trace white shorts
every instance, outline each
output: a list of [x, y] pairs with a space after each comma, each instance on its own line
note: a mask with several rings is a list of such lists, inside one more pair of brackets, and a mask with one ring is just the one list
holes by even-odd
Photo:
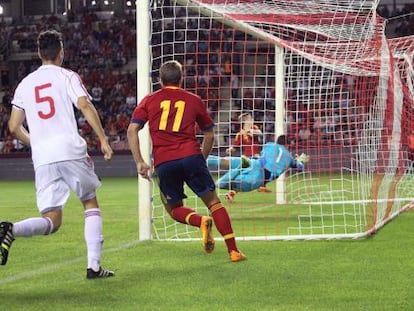
[[37, 203], [40, 214], [56, 207], [63, 207], [67, 201], [72, 190], [81, 201], [87, 200], [96, 197], [96, 190], [101, 184], [97, 176], [94, 171], [94, 166], [92, 158], [88, 157], [83, 159], [58, 162], [39, 166], [35, 171], [35, 180]]

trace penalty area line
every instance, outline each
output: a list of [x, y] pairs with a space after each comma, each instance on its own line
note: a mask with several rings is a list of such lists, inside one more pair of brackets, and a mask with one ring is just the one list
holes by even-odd
[[[85, 256], [82, 256], [58, 263], [54, 264], [47, 264], [47, 266], [40, 268], [24, 272], [8, 277], [1, 279], [0, 286], [18, 281], [36, 276], [54, 271], [59, 269], [62, 267], [80, 262], [85, 260]], [[125, 243], [113, 248], [105, 249], [103, 250], [103, 254], [115, 252], [124, 249], [125, 249], [139, 244], [144, 241], [138, 240], [126, 243]]]

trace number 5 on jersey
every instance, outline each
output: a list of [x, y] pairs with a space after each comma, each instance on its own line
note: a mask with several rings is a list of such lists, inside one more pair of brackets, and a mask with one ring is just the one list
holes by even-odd
[[41, 110], [38, 111], [38, 114], [41, 119], [48, 119], [54, 116], [55, 114], [55, 106], [53, 98], [49, 96], [41, 96], [40, 92], [47, 88], [49, 88], [53, 85], [51, 83], [47, 83], [39, 86], [35, 86], [35, 99], [37, 104], [48, 103], [49, 109], [48, 108], [49, 112], [45, 112]]

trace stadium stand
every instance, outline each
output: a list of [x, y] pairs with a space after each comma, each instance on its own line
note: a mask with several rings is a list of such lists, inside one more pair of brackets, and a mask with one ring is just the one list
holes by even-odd
[[[61, 31], [64, 37], [65, 53], [64, 66], [78, 72], [84, 81], [86, 87], [93, 97], [93, 101], [113, 142], [114, 149], [126, 149], [125, 138], [126, 117], [136, 104], [136, 39], [135, 14], [126, 14], [121, 18], [111, 17], [103, 12], [86, 11], [82, 15], [69, 18], [60, 18], [54, 15], [38, 16], [32, 16], [26, 19], [24, 24], [8, 24], [1, 28], [0, 47], [3, 56], [0, 64], [1, 84], [0, 125], [0, 153], [9, 153], [27, 151], [25, 147], [11, 137], [7, 127], [8, 117], [10, 112], [12, 95], [17, 84], [25, 75], [34, 70], [40, 65], [36, 52], [36, 39], [39, 32], [43, 30], [53, 28]], [[82, 119], [78, 115], [80, 128], [87, 140], [90, 151], [95, 151], [99, 148], [96, 138]]]
[[[16, 24], [5, 18], [1, 19], [0, 42], [0, 76], [1, 80], [0, 125], [0, 153], [24, 152], [28, 149], [10, 136], [7, 125], [13, 91], [20, 79], [39, 66], [36, 51], [36, 38], [39, 31], [53, 27], [63, 33], [65, 41], [65, 67], [75, 70], [81, 75], [101, 117], [106, 131], [115, 150], [123, 150], [128, 149], [125, 134], [128, 118], [137, 103], [136, 86], [136, 37], [135, 14], [131, 11], [120, 18], [103, 11], [91, 11], [86, 9], [80, 14], [69, 14], [63, 18], [55, 15], [35, 16], [28, 16], [23, 23]], [[180, 27], [187, 29], [188, 41], [192, 41], [191, 35], [198, 36], [199, 45], [181, 44], [179, 38], [181, 31], [173, 32], [172, 18], [181, 12], [170, 12], [171, 20], [166, 16], [163, 25], [157, 25], [165, 31], [154, 31], [152, 52], [155, 59], [160, 52], [157, 48], [157, 43], [173, 41], [173, 34], [177, 43], [174, 50], [186, 49], [185, 59], [179, 60], [185, 64], [186, 74], [185, 87], [201, 96], [206, 101], [213, 118], [217, 118], [221, 106], [231, 103], [264, 111], [261, 106], [271, 107], [275, 92], [272, 81], [264, 80], [253, 88], [248, 85], [240, 86], [236, 72], [231, 71], [229, 64], [236, 55], [232, 53], [232, 41], [246, 35], [231, 29], [223, 29], [220, 25], [202, 28], [210, 30], [198, 33], [189, 31], [193, 26], [191, 19]], [[336, 139], [337, 129], [347, 123], [333, 118], [328, 119], [322, 114], [310, 116], [304, 107], [302, 112], [287, 117], [289, 144], [319, 144], [321, 140], [333, 145], [337, 141], [352, 141], [355, 137]], [[391, 20], [388, 32], [390, 37], [397, 37], [414, 33], [414, 16], [409, 13], [414, 11], [414, 4], [406, 4], [393, 11], [386, 5], [379, 6], [379, 15]], [[78, 119], [80, 130], [87, 140], [90, 152], [98, 151], [99, 147], [96, 139], [84, 119], [79, 114]], [[271, 116], [258, 113], [255, 117], [268, 134], [273, 131], [274, 121]], [[349, 102], [333, 99], [332, 103], [339, 109], [345, 108], [351, 111], [357, 107], [349, 107]], [[219, 49], [228, 53], [227, 58], [222, 60], [216, 59], [217, 55], [210, 52]], [[237, 125], [229, 118], [229, 125], [233, 134], [238, 131]], [[311, 120], [309, 129], [300, 125], [305, 118]], [[196, 65], [206, 63], [212, 64], [208, 70]], [[353, 118], [358, 112], [354, 111], [348, 118]], [[202, 37], [211, 37], [208, 44]], [[352, 94], [352, 81], [346, 81], [349, 85]], [[402, 15], [408, 15], [403, 18], [391, 19]], [[287, 94], [293, 100], [296, 94]], [[231, 90], [224, 94], [227, 89]]]

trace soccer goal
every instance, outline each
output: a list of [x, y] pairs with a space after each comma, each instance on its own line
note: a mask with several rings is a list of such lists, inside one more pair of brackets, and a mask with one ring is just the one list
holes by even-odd
[[[277, 181], [268, 184], [269, 194], [256, 191], [238, 193], [233, 203], [226, 203], [224, 195], [227, 190], [217, 189], [230, 214], [238, 239], [253, 240], [355, 238], [370, 235], [413, 204], [414, 196], [413, 159], [407, 147], [407, 138], [414, 128], [414, 37], [387, 39], [384, 33], [386, 21], [375, 13], [379, 1], [293, 0], [155, 0], [148, 3], [138, 2], [137, 12], [138, 54], [138, 99], [159, 88], [158, 69], [164, 61], [175, 59], [184, 64], [185, 76], [184, 87], [202, 97], [216, 122], [217, 139], [213, 151], [213, 155], [224, 156], [240, 126], [237, 117], [243, 112], [251, 112], [262, 133], [260, 143], [274, 141], [279, 134], [288, 136], [288, 148], [294, 153], [306, 153], [311, 157], [303, 172], [288, 171]], [[197, 239], [199, 234], [196, 228], [174, 223], [163, 209], [157, 188], [140, 179], [140, 239], [180, 240]], [[204, 214], [208, 211], [188, 189], [186, 204]], [[225, 172], [220, 166], [211, 171], [217, 178]]]

